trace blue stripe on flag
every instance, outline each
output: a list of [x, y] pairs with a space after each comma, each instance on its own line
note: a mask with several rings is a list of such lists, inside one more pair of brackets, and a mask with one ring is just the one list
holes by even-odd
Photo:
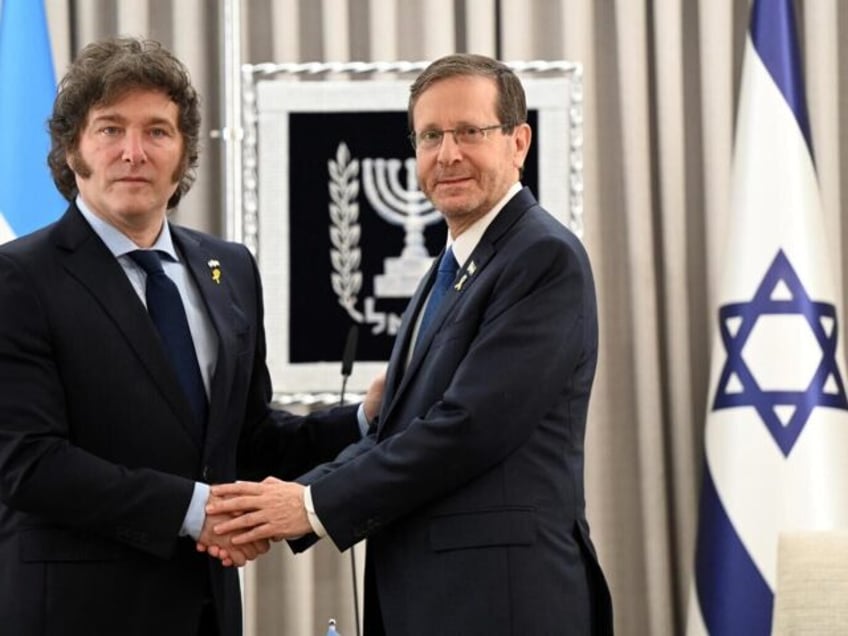
[[704, 623], [712, 636], [748, 634], [769, 634], [771, 628], [773, 597], [770, 587], [760, 573], [737, 534], [717, 493], [708, 465], [706, 465], [701, 493], [699, 527], [696, 554], [695, 574], [698, 598]]
[[751, 12], [750, 32], [753, 45], [762, 61], [792, 110], [809, 148], [812, 157], [813, 149], [801, 71], [800, 55], [795, 32], [795, 22], [792, 0], [754, 0]]
[[0, 16], [0, 141], [0, 212], [17, 236], [25, 234], [56, 219], [68, 205], [55, 188], [46, 161], [50, 145], [46, 122], [51, 113], [56, 88], [51, 51], [44, 8], [42, 0], [2, 0], [2, 12]]

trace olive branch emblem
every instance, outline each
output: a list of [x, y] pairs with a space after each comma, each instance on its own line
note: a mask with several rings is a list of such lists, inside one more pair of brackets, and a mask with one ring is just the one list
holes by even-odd
[[328, 160], [330, 204], [329, 211], [331, 220], [330, 235], [332, 246], [330, 253], [332, 267], [331, 282], [339, 303], [355, 321], [362, 323], [364, 317], [355, 307], [362, 284], [360, 240], [359, 207], [357, 200], [359, 193], [359, 160], [351, 160], [349, 149], [343, 141], [338, 146], [335, 159]]

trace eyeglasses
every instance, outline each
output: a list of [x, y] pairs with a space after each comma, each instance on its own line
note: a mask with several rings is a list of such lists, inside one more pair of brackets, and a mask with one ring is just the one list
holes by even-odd
[[409, 138], [413, 149], [426, 151], [437, 149], [441, 144], [446, 133], [451, 133], [455, 144], [463, 146], [472, 146], [481, 144], [488, 136], [489, 131], [508, 128], [508, 124], [496, 124], [482, 127], [465, 125], [452, 129], [438, 130], [432, 129], [423, 131], [419, 133], [410, 133]]

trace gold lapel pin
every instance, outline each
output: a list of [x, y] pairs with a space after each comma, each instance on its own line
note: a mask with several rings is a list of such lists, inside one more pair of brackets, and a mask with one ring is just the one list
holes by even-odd
[[220, 284], [221, 280], [222, 272], [220, 266], [220, 262], [215, 259], [210, 259], [207, 264], [211, 271], [211, 275], [212, 279], [216, 284]]

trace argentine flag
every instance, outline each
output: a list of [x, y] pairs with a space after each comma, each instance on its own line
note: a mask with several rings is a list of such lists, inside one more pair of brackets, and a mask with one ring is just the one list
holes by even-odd
[[791, 0], [754, 0], [744, 55], [732, 177], [728, 241], [716, 315], [705, 438], [705, 461], [688, 634], [757, 636], [770, 634], [776, 581], [778, 538], [784, 532], [848, 528], [848, 408], [840, 333], [843, 317], [834, 284], [814, 163]]
[[55, 188], [46, 161], [50, 146], [46, 123], [51, 113], [56, 86], [44, 8], [42, 0], [0, 0], [0, 243], [29, 232], [54, 220], [65, 210], [67, 203]]

